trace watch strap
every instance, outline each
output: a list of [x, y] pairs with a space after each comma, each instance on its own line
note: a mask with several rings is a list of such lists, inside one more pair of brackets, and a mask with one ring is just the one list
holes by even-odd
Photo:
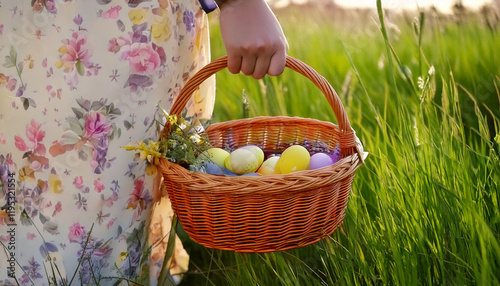
[[217, 4], [216, 4], [215, 0], [199, 0], [199, 2], [202, 8], [207, 14], [213, 11], [217, 8]]

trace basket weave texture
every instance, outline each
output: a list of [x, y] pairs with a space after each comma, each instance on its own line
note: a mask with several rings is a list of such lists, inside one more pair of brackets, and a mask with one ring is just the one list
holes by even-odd
[[[173, 208], [185, 230], [193, 240], [206, 247], [241, 252], [268, 252], [285, 250], [309, 245], [323, 239], [334, 231], [343, 221], [355, 171], [361, 164], [365, 156], [362, 146], [351, 127], [344, 108], [335, 91], [325, 79], [309, 66], [294, 58], [287, 57], [287, 67], [300, 73], [312, 81], [326, 97], [336, 116], [338, 124], [306, 118], [281, 116], [264, 116], [212, 124], [206, 131], [214, 147], [229, 147], [233, 149], [250, 144], [259, 145], [265, 152], [280, 153], [291, 144], [301, 144], [305, 141], [326, 143], [331, 151], [339, 145], [341, 159], [333, 165], [319, 169], [302, 171], [289, 174], [254, 177], [241, 176], [237, 177], [212, 175], [190, 171], [177, 164], [161, 159], [158, 166], [163, 176]], [[205, 66], [187, 82], [174, 103], [170, 113], [180, 115], [192, 94], [205, 79], [227, 66], [227, 58], [223, 57]]]

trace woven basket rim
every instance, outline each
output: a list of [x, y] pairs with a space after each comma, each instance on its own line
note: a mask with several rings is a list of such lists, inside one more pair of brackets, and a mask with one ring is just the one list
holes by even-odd
[[[322, 168], [311, 170], [306, 170], [285, 174], [279, 174], [260, 176], [238, 176], [216, 175], [191, 171], [175, 163], [171, 162], [164, 158], [160, 159], [158, 167], [163, 174], [168, 176], [175, 177], [176, 182], [190, 187], [190, 191], [204, 192], [212, 194], [216, 193], [236, 195], [235, 196], [246, 194], [279, 194], [286, 193], [303, 192], [304, 186], [303, 182], [307, 181], [306, 185], [310, 188], [315, 188], [340, 181], [353, 174], [356, 169], [362, 164], [358, 153], [354, 153], [330, 165]], [[203, 181], [200, 184], [192, 182]]]

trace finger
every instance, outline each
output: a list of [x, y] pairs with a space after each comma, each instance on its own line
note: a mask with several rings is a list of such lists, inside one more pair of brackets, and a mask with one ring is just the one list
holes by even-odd
[[270, 63], [269, 68], [267, 73], [272, 76], [277, 76], [282, 74], [285, 68], [286, 62], [286, 54], [284, 50], [278, 50], [272, 57]]
[[254, 71], [257, 59], [256, 56], [251, 55], [247, 55], [243, 57], [241, 65], [241, 72], [246, 75], [252, 75]]
[[233, 55], [228, 55], [227, 64], [227, 69], [233, 74], [237, 74], [240, 72], [242, 61], [242, 59], [240, 55], [232, 54]]
[[268, 72], [268, 71], [270, 64], [271, 57], [268, 55], [262, 55], [257, 58], [254, 70], [252, 74], [253, 78], [258, 79], [262, 79]]

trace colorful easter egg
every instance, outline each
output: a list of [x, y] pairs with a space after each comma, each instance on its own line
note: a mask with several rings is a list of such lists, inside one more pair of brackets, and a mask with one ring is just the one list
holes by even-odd
[[257, 171], [255, 172], [262, 175], [271, 175], [275, 174], [275, 170], [266, 166], [261, 165]]
[[272, 156], [274, 157], [270, 157], [263, 162], [262, 165], [263, 166], [270, 167], [268, 168], [274, 169], [278, 160], [279, 160], [280, 156]]
[[255, 172], [259, 166], [257, 157], [249, 149], [239, 148], [230, 153], [229, 157], [225, 158], [225, 167], [229, 170], [237, 174], [242, 174], [246, 173]]
[[222, 171], [224, 175], [229, 176], [238, 176], [238, 175], [225, 168], [221, 168]]
[[274, 174], [282, 174], [280, 169], [279, 164], [276, 163], [274, 167]]
[[240, 175], [243, 176], [258, 177], [260, 176], [258, 173], [252, 172], [251, 173], [247, 173]]
[[256, 157], [258, 160], [258, 164], [259, 166], [263, 163], [264, 159], [264, 153], [262, 149], [256, 145], [246, 145], [242, 147], [241, 148], [250, 150]]
[[318, 169], [327, 166], [332, 165], [334, 162], [331, 156], [325, 153], [317, 153], [311, 156], [308, 168], [309, 170]]
[[229, 152], [226, 151], [220, 148], [209, 148], [211, 149], [206, 150], [199, 155], [197, 159], [202, 160], [206, 160], [211, 161], [218, 165], [220, 168], [224, 168], [225, 166], [224, 162], [226, 158], [230, 155]]
[[274, 156], [265, 160], [261, 165], [257, 171], [257, 173], [261, 174], [262, 175], [270, 175], [275, 174], [275, 168], [276, 164], [280, 157], [278, 156]]
[[302, 146], [298, 145], [294, 145], [287, 148], [282, 154], [280, 158], [276, 164], [279, 168], [279, 169], [282, 174], [286, 174], [298, 171], [306, 170], [308, 168], [310, 160], [310, 155], [306, 148]]
[[210, 161], [204, 164], [203, 163], [203, 168], [205, 172], [205, 173], [215, 175], [222, 175], [224, 174], [220, 166], [219, 166], [215, 163]]

